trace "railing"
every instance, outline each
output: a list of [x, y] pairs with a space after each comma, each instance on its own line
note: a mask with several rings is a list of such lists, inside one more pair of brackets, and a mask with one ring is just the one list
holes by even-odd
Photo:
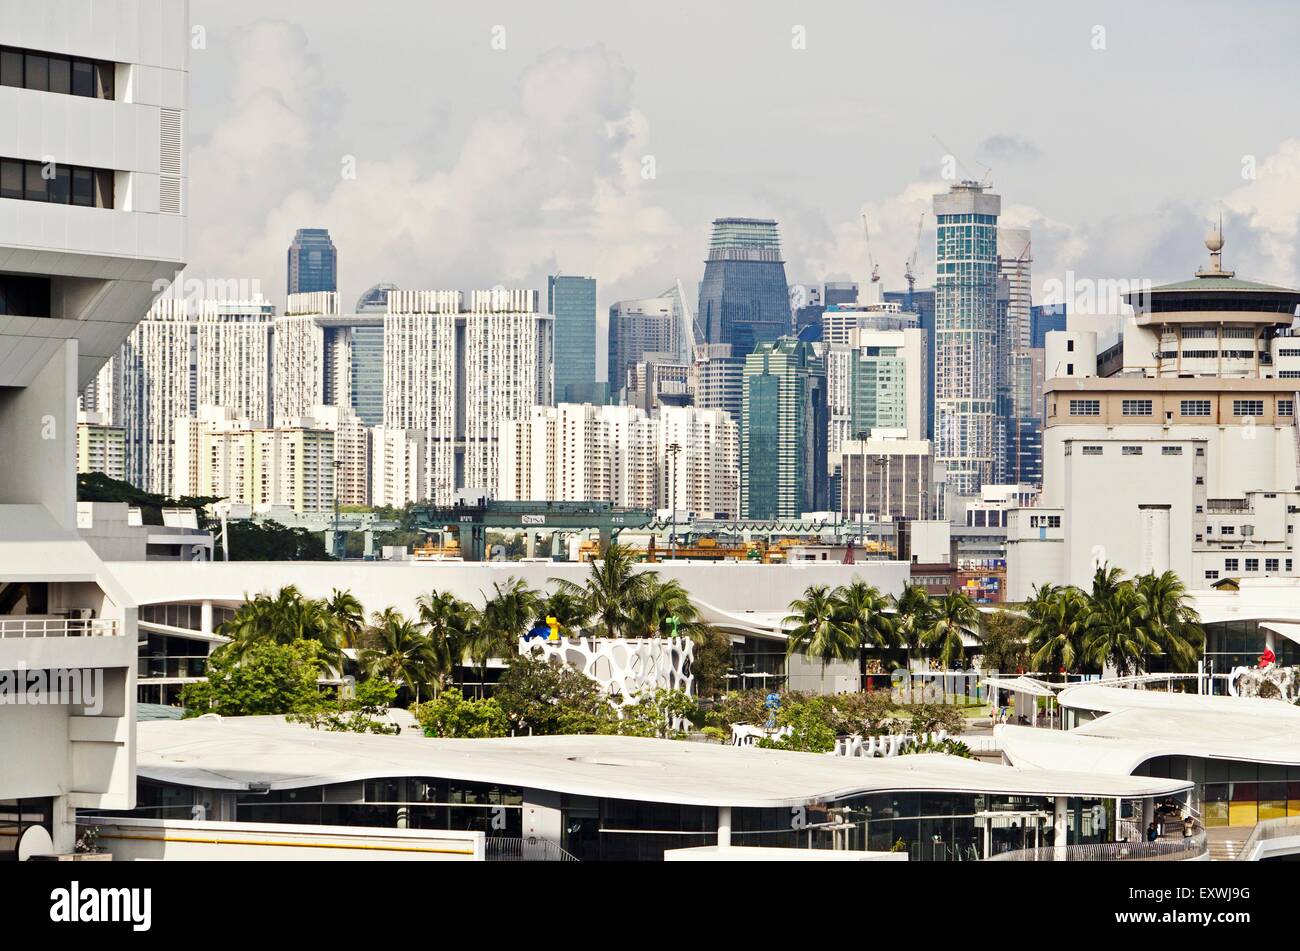
[[1264, 841], [1283, 837], [1294, 836], [1300, 837], [1300, 816], [1287, 816], [1289, 817], [1262, 820], [1256, 824], [1237, 853], [1236, 861], [1255, 861], [1254, 857]]
[[177, 679], [181, 678], [200, 679], [206, 676], [207, 663], [210, 658], [206, 655], [165, 655], [140, 657], [138, 661], [137, 675], [141, 680], [162, 678]]
[[1050, 846], [1010, 851], [993, 856], [989, 861], [1056, 861], [1079, 862], [1106, 861], [1178, 861], [1198, 858], [1208, 852], [1207, 837], [1203, 830], [1191, 836], [1172, 840], [1157, 840], [1153, 842], [1117, 842], [1069, 845], [1061, 848]]
[[118, 622], [112, 619], [21, 618], [0, 618], [0, 638], [23, 638], [116, 636], [121, 633]]
[[534, 836], [524, 838], [512, 837], [485, 837], [485, 861], [525, 862], [530, 861], [548, 861], [571, 862], [578, 861], [575, 857], [550, 840]]

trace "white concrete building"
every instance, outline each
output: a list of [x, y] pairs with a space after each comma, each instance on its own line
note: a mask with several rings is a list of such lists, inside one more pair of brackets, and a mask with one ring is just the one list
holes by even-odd
[[103, 414], [95, 412], [79, 412], [77, 419], [77, 473], [98, 472], [117, 480], [125, 480], [125, 433], [121, 427], [107, 425]]
[[[0, 793], [7, 835], [0, 836], [0, 856], [74, 851], [75, 808], [121, 809], [135, 806], [136, 604], [77, 532], [76, 472], [77, 398], [184, 264], [185, 254], [185, 177], [184, 118], [187, 105], [188, 3], [178, 0], [142, 4], [109, 0], [91, 6], [78, 0], [0, 0], [0, 289], [0, 551], [0, 676], [34, 702], [0, 704]], [[52, 690], [39, 699], [28, 687], [42, 678]], [[12, 673], [22, 671], [27, 682], [17, 685]]]
[[847, 440], [865, 438], [874, 429], [904, 430], [907, 439], [925, 440], [928, 427], [926, 386], [928, 378], [928, 347], [926, 331], [916, 328], [885, 330], [852, 328], [844, 334], [843, 342], [826, 344], [827, 392], [829, 419], [828, 452], [833, 466], [838, 460], [841, 444]]
[[679, 511], [736, 514], [738, 501], [738, 435], [735, 420], [720, 410], [702, 410], [691, 407], [661, 407], [653, 416], [636, 407], [563, 404], [556, 407], [534, 406], [524, 418], [502, 424], [496, 497], [501, 500], [607, 501], [617, 505], [653, 509], [676, 507]]
[[1210, 234], [1211, 261], [1193, 280], [1139, 291], [1129, 296], [1137, 314], [1129, 319], [1122, 340], [1095, 357], [1093, 331], [1048, 333], [1048, 372], [1063, 366], [1046, 384], [1047, 416], [1044, 437], [1044, 488], [1038, 504], [1008, 513], [1008, 598], [1018, 601], [1040, 582], [1087, 585], [1097, 563], [1105, 562], [1131, 573], [1174, 570], [1189, 587], [1207, 586], [1221, 579], [1295, 575], [1295, 525], [1300, 507], [1295, 380], [1284, 373], [1300, 376], [1292, 320], [1300, 298], [1299, 290], [1240, 280], [1220, 264], [1221, 235]]

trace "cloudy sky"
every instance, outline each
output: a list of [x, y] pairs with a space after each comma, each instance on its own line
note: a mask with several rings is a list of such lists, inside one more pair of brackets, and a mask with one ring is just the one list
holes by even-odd
[[283, 301], [285, 249], [296, 227], [328, 227], [338, 245], [344, 302], [381, 279], [406, 287], [540, 286], [554, 270], [597, 276], [601, 310], [619, 298], [654, 295], [679, 279], [695, 293], [711, 220], [720, 215], [773, 216], [780, 221], [791, 283], [856, 278], [866, 270], [860, 215], [872, 219], [872, 246], [888, 288], [899, 287], [921, 213], [927, 213], [920, 260], [928, 284], [933, 241], [930, 196], [944, 186], [945, 155], [956, 156], [962, 176], [989, 177], [1003, 200], [1003, 223], [1033, 228], [1034, 283], [1064, 277], [1182, 280], [1202, 262], [1204, 231], [1223, 203], [1227, 262], [1241, 275], [1300, 285], [1300, 119], [1293, 39], [1300, 30], [1300, 7], [1290, 2], [1078, 2], [1066, 5], [1011, 1], [878, 3], [657, 0], [653, 3], [405, 0], [191, 0], [198, 47], [191, 55], [190, 277], [254, 278], [277, 303]]

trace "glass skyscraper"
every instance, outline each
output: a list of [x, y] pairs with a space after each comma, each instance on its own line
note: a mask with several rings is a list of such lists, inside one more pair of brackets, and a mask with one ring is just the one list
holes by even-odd
[[554, 318], [554, 394], [556, 402], [591, 402], [596, 393], [595, 381], [596, 365], [596, 280], [590, 277], [570, 276], [549, 276], [548, 281], [548, 311]]
[[720, 218], [713, 221], [713, 233], [702, 281], [696, 318], [696, 343], [731, 344], [733, 357], [744, 358], [761, 343], [770, 342], [792, 331], [792, 322], [789, 294], [776, 221], [770, 219]]
[[773, 343], [760, 344], [745, 360], [741, 412], [741, 508], [744, 519], [798, 518], [802, 513], [825, 510], [829, 499], [827, 473], [828, 404], [826, 367], [813, 345], [787, 336]]
[[337, 252], [327, 229], [304, 228], [297, 231], [288, 250], [287, 259], [287, 294], [325, 291], [337, 291]]
[[926, 438], [933, 440], [935, 419], [935, 368], [936, 364], [935, 345], [935, 292], [929, 289], [915, 289], [907, 291], [886, 291], [882, 297], [886, 302], [899, 303], [905, 312], [918, 314], [920, 328], [926, 331], [928, 352], [927, 357], [926, 413], [927, 423]]
[[996, 449], [998, 327], [997, 318], [998, 250], [997, 223], [1000, 212], [1000, 196], [986, 192], [982, 184], [964, 181], [933, 197], [936, 220], [935, 326], [935, 461], [946, 464], [949, 484], [960, 495], [976, 494], [984, 483], [993, 481]]

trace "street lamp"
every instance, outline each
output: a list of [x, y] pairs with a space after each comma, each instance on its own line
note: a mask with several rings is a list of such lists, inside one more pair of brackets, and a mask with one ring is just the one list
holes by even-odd
[[676, 510], [675, 487], [676, 461], [678, 454], [682, 451], [682, 446], [674, 441], [665, 448], [669, 458], [670, 494], [669, 500], [671, 511], [670, 551], [669, 556], [671, 560], [675, 560]]

